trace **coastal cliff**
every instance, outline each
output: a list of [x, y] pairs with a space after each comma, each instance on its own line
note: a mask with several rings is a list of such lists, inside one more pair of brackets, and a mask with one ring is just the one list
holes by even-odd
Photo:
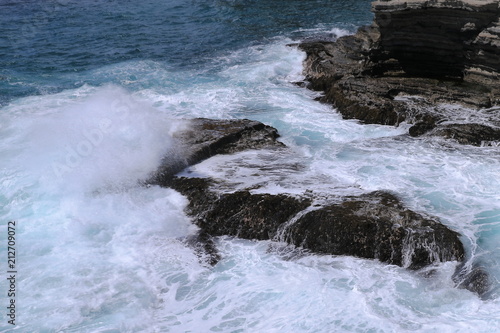
[[[371, 59], [379, 65], [381, 70], [391, 71], [391, 66], [384, 68], [384, 62], [392, 59], [396, 60], [401, 69], [409, 76], [464, 79], [468, 81], [476, 81], [489, 87], [491, 80], [497, 80], [500, 69], [500, 63], [493, 58], [498, 58], [500, 41], [495, 25], [499, 22], [499, 2], [495, 0], [479, 1], [475, 0], [455, 1], [427, 1], [423, 0], [409, 1], [393, 0], [391, 1], [376, 1], [372, 5], [375, 16], [374, 22], [380, 32], [380, 38], [377, 45], [373, 47]], [[475, 72], [481, 72], [482, 78], [471, 74]]]
[[[396, 125], [404, 121], [414, 124], [410, 131], [411, 136], [438, 135], [456, 139], [460, 143], [477, 145], [500, 140], [500, 118], [497, 106], [500, 105], [500, 4], [498, 0], [430, 1], [419, 0], [411, 1], [390, 0], [373, 2], [374, 21], [371, 26], [360, 28], [355, 35], [341, 37], [334, 41], [315, 40], [304, 42], [298, 45], [307, 55], [304, 65], [305, 76], [310, 88], [325, 92], [321, 100], [333, 104], [346, 119], [357, 119], [369, 123]], [[442, 103], [460, 105], [459, 111], [449, 112]], [[463, 118], [474, 120], [463, 124]], [[478, 109], [487, 111], [479, 114]], [[477, 131], [478, 126], [482, 127], [482, 131]]]

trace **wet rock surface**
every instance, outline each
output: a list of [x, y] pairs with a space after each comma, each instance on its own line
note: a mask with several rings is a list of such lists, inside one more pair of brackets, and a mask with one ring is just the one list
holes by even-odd
[[[269, 194], [253, 194], [248, 190], [229, 193], [217, 193], [213, 187], [208, 185], [207, 180], [196, 178], [181, 178], [174, 179], [172, 187], [188, 197], [190, 201], [188, 208], [189, 215], [195, 216], [195, 222], [201, 229], [214, 236], [229, 235], [247, 239], [266, 240], [273, 239], [276, 235], [279, 227], [288, 221], [311, 204], [310, 200], [306, 198], [298, 198], [284, 194], [273, 195]], [[197, 187], [199, 183], [203, 183], [203, 187]]]
[[434, 263], [448, 261], [461, 261], [464, 257], [464, 250], [458, 234], [440, 223], [437, 219], [424, 216], [406, 208], [396, 196], [388, 192], [378, 191], [359, 196], [342, 198], [332, 196], [332, 200], [338, 203], [317, 207], [310, 198], [283, 194], [255, 194], [248, 190], [230, 193], [218, 192], [218, 185], [207, 179], [176, 177], [170, 185], [188, 198], [190, 202], [187, 210], [204, 233], [215, 236], [228, 235], [246, 239], [267, 240], [279, 240], [318, 253], [341, 255], [351, 255], [362, 258], [377, 259], [383, 262], [413, 269], [418, 269]]
[[376, 191], [361, 196], [344, 198], [343, 202], [318, 209], [306, 214], [291, 226], [287, 232], [287, 240], [297, 246], [301, 246], [320, 253], [351, 255], [359, 257], [379, 259], [381, 261], [413, 269], [418, 269], [434, 263], [454, 260], [461, 261], [464, 257], [464, 250], [457, 233], [447, 228], [435, 219], [427, 217], [405, 208], [397, 197], [392, 194], [381, 191]]
[[253, 149], [275, 147], [283, 147], [284, 145], [276, 139], [279, 137], [277, 130], [260, 122], [246, 119], [224, 120], [197, 118], [188, 121], [185, 129], [174, 133], [174, 148], [167, 155], [158, 171], [147, 183], [167, 186], [175, 174], [181, 171], [188, 166], [193, 165], [217, 154], [228, 154], [249, 149]]
[[482, 124], [446, 124], [433, 129], [427, 133], [427, 135], [434, 136], [440, 136], [446, 138], [453, 139], [459, 143], [464, 144], [487, 147], [498, 147], [500, 144], [500, 128], [495, 128]]
[[493, 284], [491, 278], [488, 273], [483, 267], [477, 265], [470, 268], [462, 267], [458, 268], [453, 279], [459, 288], [463, 288], [478, 294], [484, 299], [487, 299], [492, 289]]
[[[168, 180], [165, 176], [159, 185], [171, 187], [187, 197], [189, 201], [186, 211], [200, 229], [199, 233], [186, 240], [205, 263], [213, 266], [221, 259], [212, 237], [225, 235], [254, 240], [273, 240], [290, 244], [315, 253], [339, 255], [350, 255], [363, 258], [374, 259], [411, 269], [418, 269], [444, 261], [464, 261], [464, 250], [459, 234], [440, 223], [439, 219], [421, 214], [405, 207], [399, 198], [394, 194], [383, 191], [377, 191], [354, 196], [344, 196], [333, 193], [319, 199], [310, 190], [300, 194], [279, 193], [275, 194], [254, 192], [255, 188], [232, 190], [228, 180], [181, 176], [173, 174], [171, 169]], [[216, 142], [217, 146], [191, 160], [195, 163], [218, 153], [235, 152], [250, 148], [283, 149], [283, 145], [276, 141], [277, 131], [260, 123], [247, 121], [217, 121], [196, 119], [196, 137], [188, 136], [193, 127], [177, 134], [177, 138], [185, 138], [182, 147], [195, 146], [189, 152], [202, 150]], [[480, 273], [472, 276], [460, 286], [480, 293], [488, 275]], [[232, 130], [226, 132], [232, 139], [223, 139], [220, 134], [223, 128]], [[249, 130], [249, 134], [234, 134], [233, 129], [238, 133]]]
[[[355, 35], [341, 37], [336, 40], [307, 40], [297, 46], [307, 53], [303, 68], [310, 88], [325, 92], [320, 101], [333, 104], [346, 119], [358, 119], [366, 123], [393, 125], [406, 121], [417, 126], [410, 131], [413, 136], [421, 135], [437, 127], [443, 122], [461, 123], [457, 119], [475, 115], [478, 109], [493, 108], [494, 115], [478, 122], [491, 128], [491, 141], [500, 141], [500, 136], [496, 130], [500, 128], [500, 112], [494, 107], [500, 105], [500, 19], [499, 1], [426, 1], [422, 0], [408, 1], [392, 0], [373, 2], [372, 6], [375, 16], [373, 24], [359, 29]], [[463, 107], [459, 115], [443, 112], [441, 103], [458, 104]], [[479, 136], [475, 139], [457, 140], [461, 143], [475, 144], [485, 139]], [[467, 136], [475, 136], [474, 128], [461, 127], [461, 132], [468, 132]], [[411, 104], [403, 99], [407, 96], [419, 96], [420, 100], [413, 100]], [[432, 134], [447, 136], [445, 131], [436, 131]]]

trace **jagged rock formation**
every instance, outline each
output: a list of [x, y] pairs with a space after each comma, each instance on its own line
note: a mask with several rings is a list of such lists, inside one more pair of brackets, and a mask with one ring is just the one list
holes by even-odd
[[201, 118], [189, 120], [186, 129], [174, 133], [175, 144], [162, 163], [161, 167], [147, 183], [167, 186], [173, 176], [188, 166], [193, 165], [217, 154], [227, 154], [250, 149], [254, 149], [268, 147], [283, 147], [284, 145], [276, 139], [279, 137], [276, 129], [256, 121], [246, 119], [224, 120], [217, 120]]
[[418, 269], [433, 263], [454, 260], [461, 261], [464, 257], [464, 249], [458, 238], [458, 234], [452, 231], [434, 219], [423, 216], [404, 207], [396, 196], [382, 191], [376, 191], [361, 196], [345, 198], [343, 202], [327, 206], [309, 213], [303, 216], [287, 230], [289, 241], [295, 245], [304, 247], [320, 253], [351, 255], [366, 258], [375, 258], [381, 261], [413, 269]]
[[175, 178], [171, 186], [190, 199], [188, 210], [189, 214], [195, 217], [195, 222], [203, 232], [214, 236], [229, 235], [247, 239], [267, 240], [272, 239], [283, 241], [317, 253], [357, 256], [363, 258], [374, 259], [412, 269], [418, 269], [435, 263], [453, 260], [460, 261], [464, 259], [464, 250], [458, 234], [440, 223], [437, 219], [426, 217], [404, 207], [395, 195], [385, 192], [372, 192], [358, 197], [335, 198], [338, 202], [322, 207], [311, 207], [311, 199], [282, 194], [253, 194], [248, 190], [220, 194], [216, 185], [207, 180], [196, 178]]
[[258, 122], [246, 120], [221, 120], [195, 119], [189, 127], [175, 135], [184, 153], [182, 162], [167, 164], [161, 167], [156, 176], [151, 179], [152, 183], [174, 188], [189, 199], [188, 212], [200, 228], [200, 233], [188, 240], [198, 253], [202, 253], [210, 264], [215, 264], [219, 258], [210, 236], [230, 235], [248, 239], [267, 240], [272, 239], [286, 242], [319, 253], [349, 255], [375, 259], [400, 266], [416, 269], [438, 262], [453, 260], [461, 261], [464, 256], [464, 250], [458, 234], [444, 226], [436, 219], [424, 216], [405, 208], [397, 197], [387, 192], [373, 192], [361, 196], [341, 198], [332, 193], [328, 204], [318, 205], [310, 195], [270, 194], [252, 193], [251, 189], [233, 191], [225, 184], [219, 184], [211, 179], [178, 177], [174, 174], [185, 166], [197, 163], [204, 159], [219, 153], [231, 153], [252, 148], [284, 148], [276, 139], [278, 135], [275, 129]]
[[[387, 0], [372, 3], [375, 18], [372, 26], [360, 28], [355, 35], [340, 37], [335, 42], [318, 40], [304, 42], [298, 45], [307, 55], [304, 65], [304, 71], [310, 88], [326, 92], [321, 100], [334, 105], [345, 118], [355, 118], [367, 123], [397, 125], [404, 120], [418, 126], [410, 131], [411, 135], [421, 135], [439, 126], [441, 122], [459, 123], [459, 118], [468, 118], [463, 114], [457, 115], [444, 112], [439, 103], [456, 103], [469, 107], [461, 112], [473, 114], [477, 108], [489, 108], [500, 105], [500, 6], [498, 0], [433, 0], [415, 0], [411, 1]], [[476, 136], [473, 140], [459, 137], [464, 131], [464, 127], [453, 136], [461, 143], [476, 144], [482, 141], [500, 141], [500, 114], [497, 110], [485, 120], [479, 120], [482, 124], [491, 128], [485, 138], [481, 133], [467, 132], [465, 137]], [[428, 135], [440, 135], [447, 131], [433, 131]], [[408, 96], [420, 96], [419, 100], [414, 98], [408, 104]]]

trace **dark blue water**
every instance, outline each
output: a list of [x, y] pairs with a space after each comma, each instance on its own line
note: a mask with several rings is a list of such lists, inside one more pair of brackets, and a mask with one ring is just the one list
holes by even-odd
[[135, 1], [131, 0], [89, 1], [49, 0], [17, 1], [1, 0], [0, 8], [0, 105], [20, 96], [51, 93], [80, 86], [86, 83], [93, 85], [116, 82], [116, 78], [98, 78], [85, 76], [88, 71], [107, 65], [134, 60], [152, 60], [157, 61], [172, 69], [197, 68], [230, 51], [249, 45], [263, 43], [277, 36], [289, 36], [297, 39], [308, 35], [300, 29], [309, 29], [321, 25], [352, 29], [371, 20], [370, 1], [364, 0], [305, 1], [263, 0], [242, 1], [234, 0], [190, 0], [153, 0]]

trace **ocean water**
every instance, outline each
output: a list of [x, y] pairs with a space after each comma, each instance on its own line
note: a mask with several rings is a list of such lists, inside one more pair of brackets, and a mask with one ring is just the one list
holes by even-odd
[[[436, 138], [409, 138], [407, 126], [364, 125], [352, 120], [343, 120], [335, 110], [314, 100], [317, 94], [292, 84], [303, 79], [301, 65], [305, 54], [287, 45], [311, 36], [333, 37], [353, 33], [356, 28], [371, 21], [370, 1], [342, 0], [289, 1], [277, 0], [81, 0], [0, 0], [0, 159], [1, 319], [0, 332], [452, 332], [496, 332], [500, 326], [500, 156], [498, 148], [463, 146]], [[268, 241], [252, 241], [220, 236], [215, 242], [223, 258], [214, 268], [203, 264], [183, 239], [198, 230], [184, 212], [188, 200], [172, 189], [140, 185], [175, 147], [170, 137], [192, 117], [256, 119], [277, 128], [289, 149], [278, 154], [264, 150], [214, 157], [188, 169], [184, 174], [229, 179], [235, 188], [255, 186], [255, 192], [304, 194], [313, 191], [318, 198], [384, 189], [397, 193], [408, 207], [437, 217], [460, 234], [467, 250], [467, 266], [481, 265], [490, 275], [493, 289], [484, 297], [456, 287], [452, 279], [457, 263], [441, 263], [432, 277], [375, 261], [342, 256], [297, 255], [293, 249]], [[15, 289], [16, 325], [8, 324], [9, 291], [7, 249], [8, 221], [15, 221], [16, 279]], [[460, 108], [443, 106], [449, 112], [460, 113]]]

